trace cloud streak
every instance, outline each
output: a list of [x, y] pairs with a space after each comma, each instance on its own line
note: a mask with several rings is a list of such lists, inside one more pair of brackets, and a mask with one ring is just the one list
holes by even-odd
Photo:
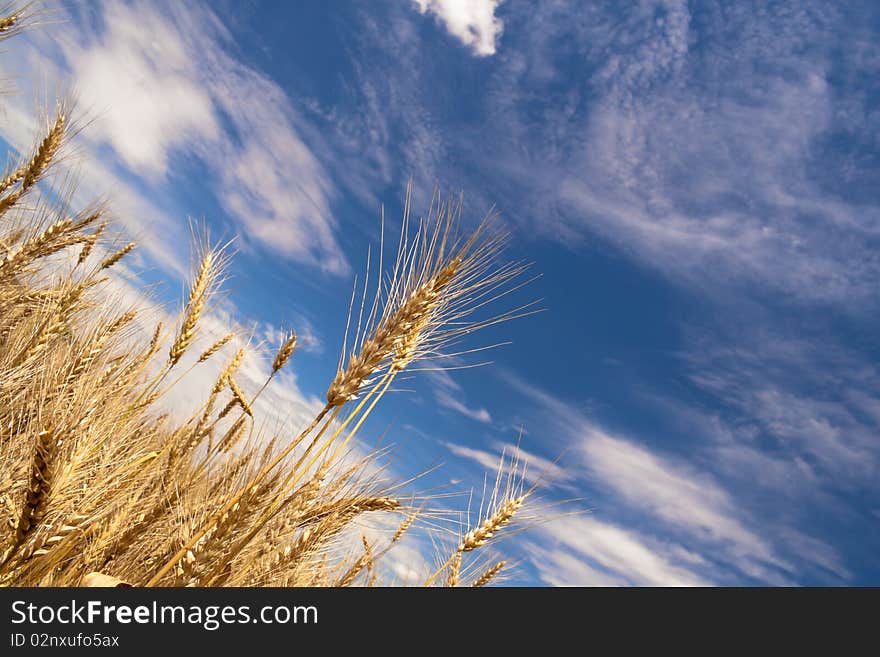
[[683, 562], [681, 549], [645, 539], [618, 526], [587, 517], [554, 522], [541, 528], [549, 542], [559, 544], [557, 548], [543, 546], [538, 549], [541, 555], [535, 564], [544, 581], [551, 585], [608, 586], [706, 586], [712, 583], [689, 569]]
[[[756, 526], [770, 526], [753, 497], [740, 495], [728, 487], [723, 464], [715, 463], [715, 472], [699, 465], [718, 445], [710, 442], [687, 456], [677, 454], [680, 444], [672, 443], [668, 452], [645, 445], [644, 438], [639, 442], [604, 431], [573, 407], [523, 381], [508, 376], [508, 382], [542, 411], [533, 419], [570, 447], [564, 466], [580, 473], [576, 483], [583, 490], [593, 490], [587, 501], [600, 500], [593, 509], [597, 522], [615, 526], [626, 534], [664, 537], [652, 540], [677, 546], [664, 557], [669, 563], [705, 580], [732, 583], [743, 580], [777, 584], [790, 584], [817, 567], [831, 573], [835, 580], [848, 574], [835, 548], [800, 531], [796, 515], [776, 516], [772, 531], [756, 531]], [[597, 542], [585, 535], [581, 545], [572, 534], [565, 544], [568, 550], [588, 556], [608, 542]], [[548, 538], [566, 522], [554, 523], [547, 531], [549, 549], [553, 546]], [[620, 534], [610, 530], [599, 534], [606, 539], [624, 539]], [[792, 550], [794, 544], [809, 546], [809, 550]], [[797, 505], [799, 496], [791, 503]]]
[[500, 442], [494, 442], [492, 451], [470, 447], [445, 440], [442, 444], [455, 456], [474, 462], [490, 473], [497, 473], [503, 455], [509, 466], [515, 462], [518, 468], [517, 472], [522, 474], [525, 481], [531, 485], [538, 483], [542, 488], [559, 487], [570, 489], [566, 484], [572, 481], [575, 477], [574, 473], [562, 467], [558, 463], [529, 452], [520, 445], [507, 444]]
[[486, 408], [480, 407], [471, 407], [465, 403], [465, 392], [461, 385], [454, 380], [446, 371], [439, 370], [428, 373], [428, 378], [432, 385], [434, 396], [439, 405], [471, 420], [485, 424], [492, 424], [492, 416]]

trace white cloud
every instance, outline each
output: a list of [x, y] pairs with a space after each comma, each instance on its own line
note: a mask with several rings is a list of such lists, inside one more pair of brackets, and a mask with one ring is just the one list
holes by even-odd
[[455, 455], [475, 462], [490, 471], [497, 472], [499, 464], [499, 455], [485, 451], [449, 442], [442, 443]]
[[121, 3], [110, 3], [103, 7], [104, 30], [90, 42], [67, 41], [64, 47], [66, 62], [74, 79], [78, 93], [96, 116], [84, 137], [95, 142], [109, 144], [130, 170], [156, 176], [166, 174], [170, 151], [198, 138], [214, 140], [218, 137], [219, 127], [211, 94], [200, 81], [191, 54], [177, 32], [169, 27], [167, 18], [157, 13], [129, 7]]
[[[846, 300], [853, 294], [865, 295], [877, 273], [867, 250], [845, 239], [845, 235], [871, 235], [870, 222], [856, 219], [856, 210], [838, 202], [827, 202], [806, 176], [811, 143], [827, 129], [831, 116], [830, 91], [818, 72], [804, 66], [794, 81], [765, 80], [766, 93], [717, 99], [696, 93], [682, 94], [679, 86], [659, 84], [646, 93], [642, 77], [632, 81], [619, 68], [609, 80], [610, 86], [587, 121], [585, 149], [578, 163], [570, 162], [561, 177], [560, 196], [571, 210], [570, 229], [596, 231], [678, 281], [717, 294], [717, 284], [756, 284], [766, 289], [791, 293], [808, 300]], [[633, 62], [641, 77], [657, 63]], [[678, 73], [664, 69], [660, 80]], [[803, 216], [814, 216], [817, 222], [803, 222]]]
[[[100, 156], [81, 131], [80, 136], [62, 150], [55, 177], [56, 183], [75, 179], [75, 185], [69, 190], [71, 207], [81, 208], [102, 199], [118, 226], [124, 227], [137, 242], [141, 251], [146, 253], [167, 272], [180, 277], [186, 276], [186, 246], [189, 242], [186, 224], [182, 219], [171, 216], [161, 204], [161, 195], [145, 194], [125, 172]], [[17, 94], [4, 97], [1, 104], [3, 120], [0, 124], [0, 136], [19, 152], [28, 152], [38, 137], [39, 124], [35, 119], [35, 109], [40, 106], [32, 99], [47, 96], [47, 92], [38, 91], [35, 74], [40, 71], [52, 78], [59, 76], [58, 69], [24, 41], [25, 36], [37, 33], [27, 33], [5, 42], [4, 47], [8, 49], [0, 58], [0, 68], [4, 73], [14, 71]], [[13, 70], [8, 67], [10, 60], [18, 64]], [[52, 101], [40, 101], [50, 107]]]
[[[333, 274], [347, 273], [349, 267], [335, 235], [336, 223], [329, 206], [336, 191], [324, 166], [301, 136], [309, 130], [283, 90], [270, 78], [236, 58], [233, 38], [209, 8], [200, 4], [103, 3], [96, 12], [72, 12], [56, 25], [11, 41], [3, 62], [15, 61], [15, 73], [24, 81], [48, 77], [56, 88], [74, 87], [89, 121], [79, 139], [84, 160], [100, 161], [111, 177], [95, 176], [84, 184], [120, 195], [111, 182], [123, 180], [127, 189], [169, 212], [181, 194], [180, 185], [190, 185], [189, 207], [199, 207], [197, 195], [213, 192], [233, 221], [244, 247], [258, 246]], [[173, 166], [186, 157], [197, 158], [209, 174], [196, 185]], [[179, 231], [165, 236], [168, 244], [153, 244], [161, 263], [163, 249], [180, 242]], [[149, 224], [150, 217], [136, 217], [144, 233], [160, 233]], [[26, 101], [15, 99], [17, 105], [27, 111]]]
[[487, 56], [495, 54], [498, 40], [503, 30], [503, 22], [495, 16], [495, 11], [503, 0], [414, 0], [421, 14], [432, 13], [444, 24], [448, 32], [457, 38], [479, 56]]
[[839, 553], [824, 542], [793, 529], [784, 531], [785, 540], [789, 542], [793, 549], [805, 556], [814, 564], [832, 574], [836, 579], [832, 581], [836, 584], [840, 582], [852, 582], [852, 573], [843, 563]]
[[548, 585], [560, 587], [577, 586], [600, 587], [614, 587], [629, 586], [630, 580], [621, 575], [613, 575], [589, 564], [584, 555], [579, 554], [580, 550], [560, 549], [547, 548], [536, 544], [534, 548], [535, 553], [540, 554], [540, 558], [535, 560], [535, 565], [542, 580]]

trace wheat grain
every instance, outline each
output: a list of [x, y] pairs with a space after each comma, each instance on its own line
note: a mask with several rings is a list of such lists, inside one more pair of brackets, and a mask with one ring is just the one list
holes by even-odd
[[0, 33], [4, 33], [10, 31], [18, 22], [19, 15], [15, 13], [0, 18]]
[[8, 545], [6, 553], [3, 559], [3, 564], [7, 563], [17, 550], [35, 529], [46, 513], [53, 484], [53, 475], [54, 459], [58, 441], [53, 430], [48, 429], [42, 431], [37, 435], [31, 463], [31, 475], [24, 502], [19, 515], [14, 532], [7, 541]]
[[198, 321], [204, 309], [212, 282], [216, 274], [217, 256], [213, 251], [207, 250], [203, 257], [199, 268], [190, 290], [182, 324], [176, 338], [169, 351], [169, 362], [172, 366], [176, 364], [194, 339]]
[[462, 561], [462, 551], [456, 551], [453, 555], [451, 562], [449, 566], [449, 570], [446, 581], [446, 587], [454, 587], [458, 586]]
[[22, 189], [26, 190], [34, 184], [46, 169], [61, 145], [67, 123], [67, 119], [64, 111], [60, 109], [49, 132], [41, 142], [31, 162], [25, 167], [25, 171], [21, 181]]
[[372, 565], [373, 557], [371, 548], [365, 535], [362, 538], [364, 549], [364, 554], [360, 556], [344, 574], [339, 578], [335, 584], [338, 587], [348, 587], [352, 585], [360, 572], [367, 568], [372, 569]]
[[136, 247], [136, 242], [130, 242], [123, 247], [103, 260], [100, 266], [101, 270], [109, 268], [116, 264]]
[[10, 187], [20, 181], [24, 177], [25, 169], [23, 166], [15, 169], [9, 174], [2, 179], [0, 179], [0, 193], [5, 192]]
[[485, 544], [498, 531], [512, 519], [514, 515], [521, 507], [524, 501], [524, 496], [508, 499], [502, 504], [476, 528], [467, 533], [459, 546], [458, 550], [464, 552], [471, 551]]
[[228, 333], [213, 344], [200, 355], [197, 361], [198, 363], [202, 363], [206, 361], [210, 358], [226, 345], [234, 337], [234, 333]]
[[22, 197], [40, 178], [46, 170], [60, 147], [63, 140], [67, 123], [67, 117], [60, 107], [56, 117], [47, 134], [40, 143], [32, 159], [22, 167], [19, 181], [21, 186], [0, 200], [0, 216], [4, 213]]
[[133, 309], [128, 311], [115, 320], [94, 338], [92, 342], [80, 358], [78, 358], [61, 388], [70, 386], [103, 351], [105, 346], [112, 336], [133, 320], [136, 315], [136, 310]]
[[272, 366], [272, 373], [274, 374], [283, 368], [292, 355], [297, 343], [297, 337], [295, 333], [291, 332], [282, 345], [274, 358]]
[[37, 257], [50, 255], [69, 245], [73, 244], [80, 239], [79, 237], [71, 238], [68, 233], [73, 223], [71, 219], [62, 219], [55, 222], [50, 226], [29, 240], [17, 250], [10, 253], [0, 264], [0, 273], [4, 276], [10, 276], [20, 269], [23, 265]]
[[249, 402], [233, 376], [229, 376], [227, 382], [235, 401], [242, 409], [246, 414], [253, 418], [253, 411]]
[[398, 542], [413, 524], [418, 516], [418, 513], [413, 513], [407, 516], [392, 536], [391, 542], [394, 543]]
[[483, 573], [473, 582], [472, 587], [481, 587], [485, 586], [503, 569], [506, 564], [506, 561], [502, 560], [492, 566]]
[[107, 225], [106, 223], [102, 223], [85, 241], [85, 243], [79, 254], [77, 261], [77, 266], [84, 264], [88, 258], [95, 245], [99, 240]]
[[232, 425], [218, 442], [216, 446], [217, 451], [222, 452], [228, 452], [236, 445], [243, 435], [246, 424], [246, 418], [243, 414]]

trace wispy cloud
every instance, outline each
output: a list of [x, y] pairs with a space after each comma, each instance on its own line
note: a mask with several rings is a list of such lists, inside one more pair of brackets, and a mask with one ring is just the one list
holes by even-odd
[[451, 410], [473, 420], [486, 424], [490, 424], [493, 420], [490, 414], [484, 407], [470, 407], [466, 405], [446, 391], [438, 391], [435, 396], [439, 404], [443, 407]]
[[193, 59], [189, 44], [169, 23], [166, 16], [143, 5], [131, 6], [121, 3], [108, 3], [101, 8], [100, 22], [84, 25], [75, 39], [64, 29], [61, 38], [61, 65], [70, 70], [79, 95], [96, 117], [83, 136], [94, 144], [109, 145], [125, 166], [141, 175], [164, 177], [167, 173], [170, 153], [196, 141], [214, 141], [220, 136], [220, 125], [211, 92], [200, 79], [197, 60]]
[[580, 517], [556, 521], [541, 528], [549, 543], [536, 548], [537, 558], [534, 563], [545, 582], [554, 585], [608, 586], [626, 585], [647, 586], [704, 586], [712, 583], [690, 569], [689, 561], [702, 562], [699, 557], [689, 559], [687, 553], [680, 547], [646, 539], [631, 531], [590, 517]]
[[[667, 411], [676, 420], [677, 436], [635, 427], [628, 433], [605, 431], [571, 407], [550, 397], [531, 396], [559, 419], [557, 435], [581, 446], [586, 483], [601, 492], [606, 512], [624, 527], [650, 527], [763, 582], [806, 577], [815, 566], [839, 577], [848, 573], [835, 559], [847, 548], [846, 527], [863, 526], [870, 509], [853, 508], [851, 494], [875, 500], [877, 378], [873, 345], [862, 338], [874, 334], [880, 217], [872, 161], [865, 160], [861, 144], [876, 142], [880, 122], [867, 104], [861, 79], [877, 58], [872, 29], [857, 17], [803, 3], [751, 11], [718, 5], [644, 1], [622, 10], [616, 3], [517, 5], [505, 14], [505, 46], [482, 81], [486, 90], [486, 128], [494, 139], [459, 139], [459, 131], [437, 129], [447, 149], [469, 153], [479, 186], [501, 199], [501, 209], [535, 234], [574, 249], [599, 237], [603, 246], [672, 284], [676, 291], [711, 313], [710, 336], [695, 335], [687, 323], [709, 321], [695, 313], [682, 322], [677, 358], [704, 403], [682, 402]], [[797, 529], [829, 536], [820, 549], [798, 551], [784, 533]], [[814, 525], [817, 508], [840, 524], [833, 534]], [[640, 515], [620, 521], [623, 511]], [[839, 34], [850, 35], [842, 48]]]
[[629, 506], [640, 509], [671, 526], [687, 532], [690, 541], [715, 543], [732, 549], [729, 555], [739, 568], [744, 568], [751, 575], [766, 576], [763, 564], [789, 569], [789, 565], [779, 559], [768, 544], [754, 532], [747, 529], [738, 518], [734, 503], [729, 494], [705, 474], [696, 472], [689, 466], [672, 461], [631, 442], [613, 437], [594, 429], [581, 438], [585, 457], [583, 463], [589, 468], [592, 475]]
[[[384, 22], [373, 25], [366, 19], [362, 48], [379, 49], [379, 55], [359, 65], [360, 93], [367, 112], [358, 125], [346, 123], [345, 138], [369, 146], [370, 155], [385, 163], [384, 174], [395, 170], [465, 188], [467, 199], [492, 202], [533, 234], [574, 247], [597, 235], [620, 252], [686, 287], [717, 297], [719, 289], [755, 290], [790, 295], [805, 302], [870, 303], [879, 268], [873, 254], [880, 239], [880, 213], [871, 179], [857, 153], [839, 155], [831, 145], [835, 134], [877, 135], [880, 125], [860, 89], [844, 86], [875, 60], [870, 29], [845, 23], [846, 16], [832, 8], [804, 5], [759, 11], [705, 4], [695, 19], [687, 2], [645, 0], [622, 9], [618, 3], [526, 3], [511, 5], [505, 17], [505, 49], [478, 71], [468, 71], [468, 81], [485, 91], [467, 107], [474, 117], [465, 123], [437, 111], [427, 99], [433, 98], [432, 54], [434, 47], [397, 12], [386, 19], [396, 27], [385, 37]], [[377, 82], [375, 74], [391, 61], [401, 61], [394, 76]], [[403, 132], [407, 148], [398, 152], [385, 136]], [[830, 36], [851, 33], [850, 45], [842, 50]], [[466, 172], [449, 161], [468, 161]]]
[[[879, 269], [872, 255], [878, 236], [880, 208], [831, 192], [838, 174], [822, 166], [828, 151], [826, 139], [854, 96], [828, 75], [833, 67], [846, 69], [865, 55], [865, 35], [855, 35], [852, 49], [833, 62], [834, 44], [823, 38], [840, 26], [835, 12], [817, 13], [802, 5], [784, 12], [769, 10], [756, 15], [742, 8], [725, 11], [723, 20], [712, 7], [705, 12], [728, 28], [716, 28], [714, 19], [695, 23], [685, 2], [642, 2], [622, 13], [614, 3], [593, 8], [585, 21], [566, 21], [571, 9], [537, 7], [513, 26], [517, 47], [500, 74], [494, 99], [519, 140], [525, 140], [531, 157], [506, 171], [533, 186], [537, 170], [540, 185], [555, 188], [556, 196], [534, 229], [569, 242], [578, 236], [597, 234], [676, 281], [715, 295], [720, 287], [757, 286], [770, 292], [791, 294], [808, 301], [868, 299]], [[571, 59], [558, 57], [550, 44], [560, 40], [579, 45], [572, 53], [581, 72], [555, 104], [566, 110], [539, 124], [527, 123], [529, 93], [571, 76]], [[870, 121], [864, 114], [853, 114], [853, 122]], [[543, 170], [532, 165], [535, 159], [547, 165]], [[690, 50], [699, 39], [699, 52]], [[737, 58], [727, 56], [735, 46]]]
[[[801, 479], [809, 477], [815, 485], [861, 488], [873, 480], [880, 458], [876, 443], [876, 412], [880, 378], [874, 367], [867, 363], [862, 354], [832, 341], [817, 322], [817, 335], [759, 328], [730, 328], [727, 340], [692, 334], [693, 348], [682, 356], [690, 379], [702, 390], [722, 401], [736, 431], [719, 442], [724, 448], [754, 449], [760, 441], [776, 455], [804, 470]], [[767, 478], [771, 484], [779, 479]]]
[[[325, 168], [302, 138], [302, 120], [285, 93], [273, 80], [236, 57], [234, 39], [208, 7], [199, 4], [109, 3], [100, 4], [96, 11], [74, 11], [48, 33], [34, 33], [14, 44], [13, 60], [31, 62], [32, 69], [21, 74], [36, 80], [49, 70], [62, 79], [72, 80], [83, 106], [93, 118], [82, 136], [86, 159], [100, 159], [123, 179], [129, 174], [142, 178], [139, 183], [126, 185], [144, 197], [173, 199], [181, 194], [177, 186], [192, 173], [177, 170], [188, 157], [195, 157], [209, 173], [208, 182], [221, 206], [233, 220], [245, 246], [252, 245], [336, 275], [349, 269], [335, 234], [336, 222], [329, 207], [336, 192]], [[116, 159], [101, 157], [108, 147]]]
[[510, 468], [517, 467], [517, 472], [521, 473], [527, 483], [531, 484], [540, 483], [542, 487], [562, 487], [570, 489], [566, 484], [575, 478], [575, 474], [572, 470], [561, 467], [558, 463], [532, 453], [528, 451], [521, 446], [497, 441], [493, 445], [493, 451], [471, 447], [445, 440], [442, 444], [455, 456], [472, 461], [490, 473], [497, 473], [503, 457]]
[[427, 378], [431, 382], [435, 398], [439, 405], [470, 419], [485, 424], [492, 424], [492, 416], [486, 408], [480, 407], [471, 407], [465, 403], [465, 392], [461, 385], [454, 380], [447, 372], [440, 370], [430, 372]]
[[[579, 484], [595, 491], [596, 498], [604, 501], [595, 507], [596, 520], [621, 526], [624, 531], [649, 532], [675, 543], [689, 555], [699, 557], [701, 562], [688, 568], [712, 580], [738, 581], [731, 578], [733, 572], [756, 581], [780, 584], [794, 582], [799, 575], [817, 566], [837, 576], [847, 573], [835, 549], [799, 530], [795, 514], [776, 516], [772, 531], [756, 531], [755, 526], [766, 527], [767, 519], [760, 508], [754, 508], [755, 500], [727, 487], [723, 464], [715, 463], [714, 472], [701, 465], [717, 446], [710, 441], [694, 453], [687, 455], [661, 449], [604, 431], [575, 408], [523, 381], [508, 376], [508, 382], [542, 411], [534, 420], [579, 452], [569, 452], [563, 466], [579, 471]], [[800, 537], [798, 543], [814, 547], [811, 551], [792, 550], [794, 534]], [[675, 551], [668, 554], [669, 563], [681, 565]]]

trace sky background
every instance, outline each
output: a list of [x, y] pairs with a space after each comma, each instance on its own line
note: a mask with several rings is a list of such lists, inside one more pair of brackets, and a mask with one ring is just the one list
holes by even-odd
[[[541, 277], [498, 309], [539, 298], [545, 312], [481, 333], [470, 346], [512, 341], [491, 353], [491, 367], [416, 375], [380, 406], [363, 439], [395, 444], [393, 471], [402, 477], [439, 465], [417, 485], [441, 491], [476, 491], [520, 433], [532, 476], [545, 472], [544, 501], [579, 498], [590, 513], [552, 520], [499, 546], [518, 563], [510, 583], [539, 585], [880, 584], [880, 320], [880, 5], [872, 2], [528, 2], [513, 0], [400, 0], [393, 2], [213, 2], [63, 2], [39, 27], [2, 44], [1, 73], [18, 93], [4, 98], [0, 134], [8, 148], [27, 149], [36, 131], [32, 109], [63, 92], [75, 95], [83, 126], [66, 164], [79, 175], [78, 203], [103, 195], [140, 249], [129, 267], [173, 313], [189, 268], [189, 217], [206, 222], [215, 238], [237, 240], [227, 296], [216, 308], [204, 339], [240, 324], [275, 346], [284, 327], [296, 328], [303, 346], [265, 404], [266, 411], [294, 423], [319, 406], [337, 362], [354, 277], [363, 273], [368, 244], [378, 242], [381, 205], [390, 231], [399, 224], [406, 181], [413, 179], [415, 212], [425, 210], [435, 184], [445, 193], [463, 192], [465, 222], [473, 225], [494, 205], [512, 235], [509, 258], [529, 260]], [[267, 364], [256, 357], [248, 369], [256, 383]], [[466, 495], [443, 504], [465, 508]]]

